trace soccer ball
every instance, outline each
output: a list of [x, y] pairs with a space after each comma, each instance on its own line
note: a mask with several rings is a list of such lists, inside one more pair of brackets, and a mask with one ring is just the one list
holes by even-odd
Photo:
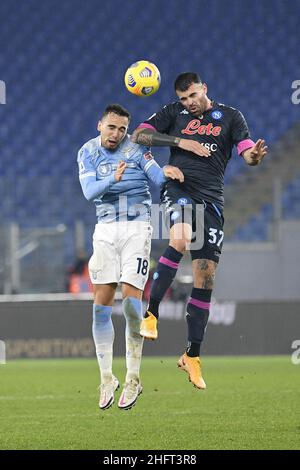
[[124, 77], [125, 85], [128, 91], [136, 95], [136, 96], [145, 97], [149, 96], [155, 93], [159, 88], [161, 80], [159, 70], [156, 65], [150, 62], [145, 60], [141, 60], [131, 65], [127, 70]]

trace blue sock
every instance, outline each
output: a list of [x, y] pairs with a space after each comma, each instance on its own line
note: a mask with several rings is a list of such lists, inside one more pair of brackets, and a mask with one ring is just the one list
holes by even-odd
[[92, 329], [93, 337], [96, 349], [96, 353], [101, 375], [101, 383], [109, 381], [112, 379], [112, 363], [113, 353], [114, 331], [113, 325], [111, 317], [112, 313], [112, 308], [113, 307], [93, 304], [93, 322]]
[[158, 318], [159, 314], [158, 309], [159, 309], [159, 305], [165, 294], [175, 278], [180, 261], [183, 255], [171, 246], [168, 247], [160, 258], [155, 272], [153, 275], [153, 280], [151, 288], [149, 306], [149, 311]]

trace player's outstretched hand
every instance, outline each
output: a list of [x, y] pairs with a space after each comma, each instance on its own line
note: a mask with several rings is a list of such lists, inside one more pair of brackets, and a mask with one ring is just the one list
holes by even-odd
[[165, 176], [174, 180], [175, 179], [179, 180], [182, 183], [184, 180], [184, 176], [181, 170], [175, 166], [167, 165], [163, 167], [163, 171]]
[[182, 139], [180, 139], [178, 146], [180, 148], [194, 153], [199, 156], [204, 157], [209, 157], [211, 154], [210, 150], [205, 147], [205, 146], [194, 140]]
[[123, 175], [126, 168], [126, 163], [124, 161], [120, 161], [118, 164], [117, 168], [115, 172], [115, 179], [117, 182], [121, 181]]
[[250, 156], [253, 161], [257, 161], [260, 162], [264, 157], [267, 154], [268, 148], [265, 144], [265, 141], [262, 139], [258, 139], [254, 146], [250, 150]]

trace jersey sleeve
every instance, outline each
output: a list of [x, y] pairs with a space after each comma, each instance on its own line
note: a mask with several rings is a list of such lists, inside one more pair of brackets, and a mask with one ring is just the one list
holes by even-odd
[[79, 168], [79, 178], [83, 193], [87, 200], [92, 200], [97, 197], [104, 195], [116, 181], [115, 182], [114, 173], [100, 180], [97, 180], [96, 175], [96, 169], [91, 156], [87, 148], [83, 147], [83, 148], [79, 150], [77, 160]]
[[139, 126], [139, 128], [146, 127], [144, 128], [149, 128], [153, 127], [157, 132], [164, 133], [168, 133], [171, 127], [174, 120], [174, 114], [173, 110], [172, 105], [166, 105], [159, 111], [151, 116], [143, 123]]
[[149, 180], [150, 180], [155, 184], [159, 186], [166, 181], [163, 170], [158, 164], [155, 160], [149, 148], [141, 146], [141, 150], [140, 165], [141, 168], [144, 172]]
[[80, 181], [81, 181], [91, 176], [96, 178], [96, 169], [92, 161], [92, 159], [89, 150], [85, 147], [84, 147], [80, 149], [78, 153], [77, 160], [79, 168], [79, 177]]
[[254, 146], [255, 144], [250, 137], [250, 134], [247, 123], [243, 115], [239, 110], [235, 110], [233, 119], [232, 128], [232, 138], [233, 142], [237, 147], [238, 154], [241, 155], [243, 151]]

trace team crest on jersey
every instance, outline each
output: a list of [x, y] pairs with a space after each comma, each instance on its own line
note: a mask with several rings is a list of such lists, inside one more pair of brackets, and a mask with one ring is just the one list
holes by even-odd
[[112, 170], [112, 165], [109, 163], [105, 164], [103, 164], [99, 165], [97, 169], [100, 176], [106, 176], [110, 174], [111, 174]]
[[188, 204], [188, 199], [183, 197], [182, 197], [178, 199], [177, 203], [182, 206]]
[[143, 155], [145, 160], [148, 160], [146, 161], [153, 159], [153, 157], [150, 151], [147, 152]]
[[218, 120], [222, 118], [223, 114], [221, 111], [216, 110], [211, 113], [211, 114], [213, 118], [213, 119]]

